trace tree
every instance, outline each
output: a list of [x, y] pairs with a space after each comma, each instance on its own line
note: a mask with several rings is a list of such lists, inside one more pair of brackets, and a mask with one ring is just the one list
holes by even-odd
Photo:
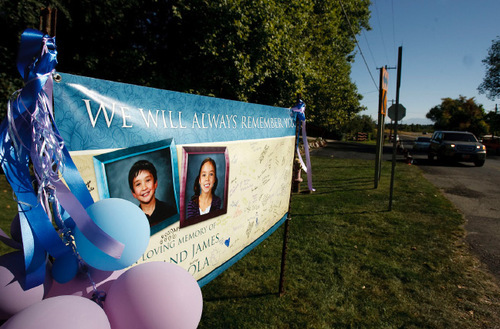
[[0, 120], [5, 116], [8, 100], [15, 91], [23, 86], [23, 81], [17, 70], [16, 60], [21, 32], [28, 27], [38, 29], [39, 21], [40, 8], [44, 6], [40, 1], [28, 0], [22, 1], [0, 1], [0, 29], [2, 32], [2, 41], [0, 45]]
[[488, 56], [482, 61], [486, 68], [486, 74], [482, 83], [479, 85], [478, 90], [480, 93], [485, 94], [488, 99], [493, 100], [500, 97], [500, 37], [497, 37], [497, 39], [493, 40], [491, 48], [488, 51]]
[[489, 127], [490, 127], [490, 131], [489, 132], [497, 137], [500, 133], [500, 113], [499, 115], [496, 109], [495, 111], [491, 111], [486, 114], [485, 116], [485, 120]]
[[344, 132], [349, 134], [351, 136], [355, 135], [357, 132], [361, 132], [369, 134], [373, 134], [375, 129], [376, 125], [375, 121], [368, 115], [355, 115], [345, 126]]
[[[361, 97], [349, 77], [355, 49], [354, 34], [360, 33], [361, 29], [369, 29], [369, 0], [287, 0], [101, 0], [52, 0], [45, 4], [58, 8], [57, 36], [59, 71], [98, 78], [178, 91], [262, 104], [287, 107], [294, 105], [297, 93], [301, 93], [307, 105], [307, 120], [323, 127], [338, 128], [363, 109], [359, 102]], [[40, 2], [33, 0], [0, 2], [1, 27], [10, 35], [4, 50], [9, 50], [5, 58], [0, 58], [0, 72], [7, 72], [4, 82], [9, 83], [17, 78], [15, 71], [15, 53], [21, 32], [27, 27], [37, 27]], [[15, 87], [8, 87], [10, 94]]]
[[437, 130], [449, 130], [468, 131], [473, 133], [477, 136], [481, 136], [488, 132], [488, 126], [485, 121], [485, 112], [482, 105], [476, 103], [473, 97], [468, 99], [464, 96], [459, 96], [459, 99], [443, 98], [441, 104], [432, 108], [426, 115], [426, 117], [434, 122], [434, 128]]

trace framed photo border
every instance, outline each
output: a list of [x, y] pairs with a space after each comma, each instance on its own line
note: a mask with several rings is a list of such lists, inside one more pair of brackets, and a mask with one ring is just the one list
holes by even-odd
[[[227, 213], [228, 202], [229, 168], [229, 156], [227, 146], [186, 146], [182, 148], [182, 168], [180, 190], [180, 228], [186, 227]], [[188, 163], [189, 155], [200, 154], [212, 154], [217, 153], [224, 154], [225, 162], [225, 175], [223, 199], [223, 204], [222, 209], [216, 210], [204, 215], [197, 216], [188, 220], [186, 217], [186, 208], [187, 204], [185, 203], [186, 197], [186, 187]]]
[[151, 227], [151, 235], [158, 232], [179, 220], [180, 209], [179, 206], [179, 182], [178, 167], [177, 152], [174, 140], [171, 138], [156, 142], [130, 147], [94, 156], [93, 159], [97, 186], [100, 199], [110, 198], [109, 187], [106, 174], [106, 164], [115, 162], [139, 155], [149, 153], [168, 148], [170, 153], [174, 195], [175, 199], [175, 204], [177, 208], [177, 214], [168, 218], [160, 223]]

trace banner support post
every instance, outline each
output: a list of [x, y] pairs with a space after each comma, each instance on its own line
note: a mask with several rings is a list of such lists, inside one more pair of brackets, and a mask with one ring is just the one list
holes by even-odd
[[[291, 221], [290, 213], [293, 190], [294, 175], [293, 168], [293, 162], [292, 165], [292, 170], [291, 181], [290, 196], [287, 217], [284, 223], [284, 229], [283, 242], [281, 262], [281, 267], [279, 285], [279, 296], [282, 297], [285, 293], [284, 283], [285, 279], [286, 264], [286, 260], [288, 248], [289, 225], [290, 219]], [[296, 143], [297, 145], [299, 131], [298, 118], [295, 118], [295, 132], [294, 153], [293, 160], [294, 162], [297, 156], [297, 152]], [[301, 94], [297, 94], [297, 102], [299, 102], [301, 98]]]

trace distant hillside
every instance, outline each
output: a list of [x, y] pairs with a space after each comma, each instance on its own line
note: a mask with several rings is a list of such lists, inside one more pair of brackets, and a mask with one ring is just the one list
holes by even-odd
[[430, 120], [426, 118], [407, 118], [409, 119], [404, 118], [400, 123], [405, 124], [410, 124], [429, 125], [433, 125], [433, 121]]

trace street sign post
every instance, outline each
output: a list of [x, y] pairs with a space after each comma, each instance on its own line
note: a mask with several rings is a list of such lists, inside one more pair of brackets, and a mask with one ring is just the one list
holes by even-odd
[[[392, 105], [388, 110], [390, 118], [394, 120], [394, 136], [397, 136], [398, 122], [400, 120], [406, 115], [406, 109], [400, 104], [399, 99], [401, 76], [402, 49], [401, 45], [398, 50], [397, 88], [396, 89], [396, 105]], [[393, 141], [392, 168], [391, 173], [390, 193], [389, 208], [388, 210], [391, 211], [392, 209], [393, 193], [395, 172], [396, 160], [396, 150], [397, 142], [395, 137]]]
[[405, 117], [406, 113], [406, 109], [403, 105], [399, 104], [399, 105], [397, 108], [395, 104], [394, 104], [390, 106], [388, 110], [388, 115], [391, 120], [395, 121], [399, 121]]

